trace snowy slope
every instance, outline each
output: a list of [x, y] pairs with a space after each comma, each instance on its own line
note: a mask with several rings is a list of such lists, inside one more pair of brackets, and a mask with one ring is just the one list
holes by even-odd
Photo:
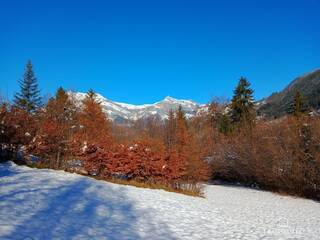
[[0, 165], [0, 239], [130, 239], [299, 239], [319, 239], [320, 233], [320, 203], [307, 200], [281, 196], [266, 192], [236, 187], [216, 186], [206, 186], [206, 199], [185, 196], [160, 190], [141, 189], [127, 186], [122, 186], [92, 179], [85, 177], [60, 171], [31, 169], [9, 163]]
[[[175, 99], [171, 97], [167, 97], [161, 101], [151, 104], [135, 105], [117, 102], [112, 101], [106, 98], [99, 94], [97, 94], [97, 100], [101, 103], [103, 110], [107, 113], [109, 118], [118, 122], [122, 122], [126, 120], [136, 120], [146, 118], [152, 116], [158, 116], [162, 119], [166, 119], [169, 111], [171, 109], [175, 110], [181, 105], [186, 114], [187, 117], [193, 117], [197, 112], [203, 105], [197, 104], [196, 102], [189, 100], [181, 100]], [[85, 97], [86, 93], [74, 92], [69, 92], [69, 93], [79, 104]]]

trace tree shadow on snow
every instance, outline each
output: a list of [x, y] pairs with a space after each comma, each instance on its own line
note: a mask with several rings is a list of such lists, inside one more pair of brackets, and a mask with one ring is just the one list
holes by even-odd
[[[18, 189], [11, 190], [5, 194], [0, 193], [0, 203], [10, 203], [7, 205], [2, 205], [0, 211], [0, 226], [4, 224], [9, 224], [12, 230], [4, 236], [0, 234], [5, 239], [108, 239], [112, 240], [119, 239], [175, 239], [168, 226], [164, 223], [155, 222], [152, 215], [152, 209], [139, 210], [135, 209], [135, 204], [127, 194], [124, 187], [118, 187], [100, 182], [92, 183], [93, 180], [82, 177], [72, 179], [63, 185], [59, 184], [53, 185], [48, 177], [47, 184], [39, 183], [31, 187], [29, 182]], [[0, 183], [4, 186], [10, 182]], [[5, 174], [20, 174], [10, 172]], [[37, 170], [31, 174], [37, 174]]]

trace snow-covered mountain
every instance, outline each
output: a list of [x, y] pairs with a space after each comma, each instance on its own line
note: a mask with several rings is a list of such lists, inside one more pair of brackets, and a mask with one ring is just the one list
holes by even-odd
[[[158, 102], [152, 104], [134, 105], [125, 103], [115, 102], [108, 99], [99, 94], [98, 93], [96, 99], [100, 102], [103, 109], [107, 114], [110, 119], [119, 123], [129, 121], [133, 121], [147, 118], [153, 116], [159, 116], [163, 120], [168, 117], [168, 113], [171, 109], [175, 110], [181, 105], [186, 114], [188, 118], [196, 115], [197, 113], [204, 105], [202, 105], [190, 100], [179, 100], [168, 96], [162, 100]], [[86, 95], [85, 93], [75, 92], [68, 93], [74, 98], [76, 102], [80, 103], [84, 99]]]

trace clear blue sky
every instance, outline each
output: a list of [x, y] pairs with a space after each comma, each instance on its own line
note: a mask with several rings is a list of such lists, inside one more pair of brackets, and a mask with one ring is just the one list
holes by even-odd
[[91, 88], [113, 100], [137, 104], [155, 102], [168, 95], [178, 98], [191, 99], [204, 103], [208, 101], [214, 96], [231, 97], [234, 88], [240, 76], [246, 76], [255, 90], [255, 98], [259, 99], [281, 89], [297, 76], [320, 67], [320, 0], [273, 0], [257, 1], [249, 0], [191, 1], [157, 0], [135, 1], [109, 0], [66, 1], [2, 0], [0, 4], [0, 94], [11, 98], [14, 92], [18, 90], [17, 81], [22, 76], [26, 60], [32, 59], [37, 77], [43, 94], [53, 94], [58, 86], [77, 91], [85, 91]]

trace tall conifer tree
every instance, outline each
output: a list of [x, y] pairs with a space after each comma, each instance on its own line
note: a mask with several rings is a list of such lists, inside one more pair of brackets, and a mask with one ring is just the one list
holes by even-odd
[[186, 147], [188, 142], [188, 138], [187, 123], [184, 111], [183, 110], [181, 104], [176, 112], [176, 146], [178, 154], [178, 155], [183, 156], [185, 155]]
[[41, 102], [40, 91], [38, 87], [37, 79], [33, 70], [33, 66], [31, 61], [30, 59], [27, 63], [23, 77], [23, 79], [19, 81], [20, 87], [20, 92], [16, 93], [14, 101], [15, 105], [15, 106], [28, 112], [29, 113], [36, 111], [41, 105]]
[[289, 111], [287, 111], [297, 117], [300, 117], [303, 113], [307, 112], [308, 108], [308, 106], [306, 102], [306, 100], [303, 96], [299, 91], [297, 91], [294, 97], [293, 102], [290, 106]]
[[243, 77], [241, 77], [237, 86], [234, 91], [234, 95], [232, 99], [230, 107], [231, 109], [230, 113], [231, 115], [231, 119], [233, 123], [237, 123], [248, 124], [250, 127], [253, 123], [255, 118], [255, 108], [254, 104], [253, 91], [250, 87], [250, 83]]
[[165, 128], [165, 143], [168, 153], [171, 153], [173, 150], [175, 142], [176, 126], [176, 120], [174, 111], [172, 109], [169, 111], [168, 118], [166, 121]]

